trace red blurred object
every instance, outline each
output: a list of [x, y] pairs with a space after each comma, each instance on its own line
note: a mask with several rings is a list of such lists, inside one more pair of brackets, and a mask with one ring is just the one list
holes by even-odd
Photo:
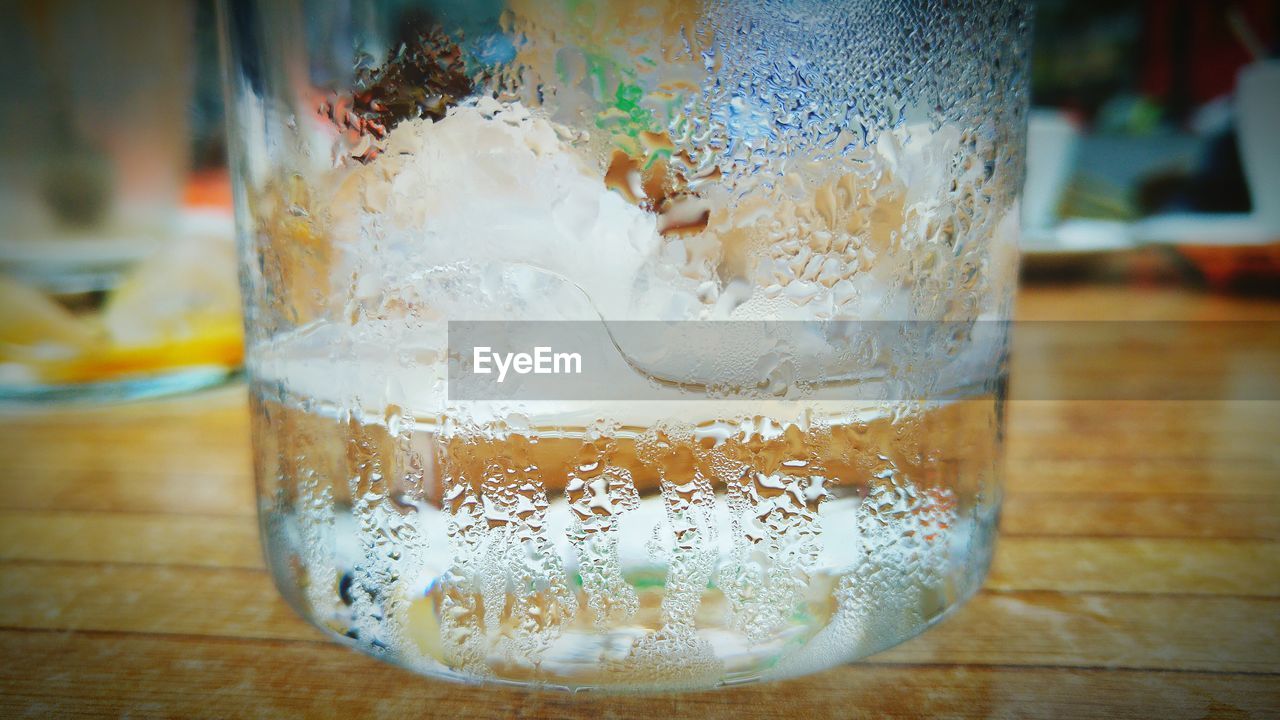
[[215, 208], [231, 210], [233, 205], [233, 198], [231, 184], [228, 171], [224, 168], [211, 169], [191, 174], [184, 190], [183, 203], [185, 207]]
[[1146, 0], [1144, 14], [1145, 60], [1141, 82], [1144, 95], [1165, 99], [1166, 105], [1177, 111], [1186, 111], [1233, 91], [1238, 70], [1254, 60], [1231, 29], [1227, 14], [1236, 7], [1244, 20], [1267, 48], [1274, 48], [1280, 17], [1280, 3], [1275, 0], [1240, 0], [1236, 2], [1205, 2], [1198, 0]]
[[1275, 292], [1280, 291], [1280, 240], [1266, 245], [1208, 245], [1180, 244], [1176, 246], [1177, 251], [1193, 265], [1212, 289], [1225, 290], [1241, 288], [1263, 288]]

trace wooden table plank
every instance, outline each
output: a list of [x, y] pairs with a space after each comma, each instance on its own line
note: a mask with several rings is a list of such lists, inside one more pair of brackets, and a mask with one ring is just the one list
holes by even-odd
[[86, 563], [166, 564], [231, 568], [263, 568], [263, 561], [257, 525], [252, 517], [186, 516], [158, 514], [29, 511], [0, 511], [0, 560], [68, 561]]
[[1002, 591], [1046, 590], [1060, 592], [1162, 593], [1184, 595], [1195, 594], [1280, 597], [1280, 543], [1260, 541], [1123, 538], [1050, 538], [1004, 537], [999, 540], [987, 588]]
[[[940, 626], [880, 656], [882, 662], [1083, 667], [1111, 666], [1180, 670], [1229, 670], [1280, 673], [1280, 599], [1263, 598], [1034, 592], [981, 593]], [[278, 599], [264, 571], [168, 566], [10, 562], [0, 566], [5, 581], [0, 590], [0, 628], [62, 629], [263, 639], [312, 640], [320, 634], [295, 617]]]
[[[1011, 427], [1016, 424], [1019, 433], [1009, 436], [1010, 450], [1034, 452], [1039, 443], [1057, 443], [1062, 446], [1076, 448], [1088, 456], [1104, 457], [1115, 456], [1118, 450], [1131, 453], [1128, 457], [1168, 457], [1167, 453], [1151, 453], [1161, 449], [1159, 443], [1177, 440], [1192, 443], [1191, 449], [1221, 452], [1220, 443], [1230, 441], [1241, 441], [1238, 448], [1251, 455], [1276, 459], [1274, 448], [1258, 442], [1273, 439], [1272, 428], [1264, 423], [1276, 418], [1280, 410], [1277, 401], [1212, 400], [1040, 400], [1016, 399], [1008, 402], [1008, 417]], [[1012, 373], [1019, 373], [1019, 367], [1015, 361]], [[1165, 447], [1180, 455], [1178, 447]]]
[[[1055, 401], [1010, 401], [1006, 497], [1001, 538], [987, 589], [936, 628], [868, 661], [789, 682], [711, 693], [649, 697], [578, 697], [465, 687], [419, 679], [330, 643], [285, 607], [263, 567], [257, 543], [244, 388], [235, 387], [162, 402], [27, 412], [0, 410], [0, 716], [341, 717], [372, 715], [478, 717], [731, 717], [745, 720], [791, 714], [825, 717], [1274, 717], [1280, 710], [1280, 402]], [[1020, 316], [1029, 319], [1280, 319], [1280, 304], [1273, 300], [1210, 297], [1179, 290], [1039, 288], [1022, 295]], [[1188, 374], [1204, 370], [1189, 360], [1178, 366]]]
[[248, 466], [223, 474], [216, 470], [183, 472], [151, 471], [116, 468], [104, 462], [96, 467], [87, 467], [67, 468], [35, 468], [13, 465], [0, 480], [0, 492], [4, 493], [0, 509], [20, 511], [53, 511], [57, 510], [137, 513], [160, 513], [178, 516], [188, 515], [253, 516], [253, 487]]
[[317, 640], [321, 635], [299, 618], [280, 598], [265, 569], [204, 568], [173, 565], [121, 565], [102, 563], [49, 563], [12, 561], [0, 564], [0, 627], [57, 630], [81, 630], [303, 640]]
[[229, 718], [308, 717], [432, 717], [487, 720], [502, 717], [545, 718], [730, 718], [734, 720], [772, 720], [779, 717], [846, 718], [930, 717], [939, 718], [1200, 718], [1271, 717], [1280, 711], [1280, 690], [1251, 677], [1218, 673], [1154, 673], [1117, 670], [995, 667], [849, 665], [800, 680], [681, 695], [616, 696], [531, 693], [499, 688], [478, 689], [421, 679], [334, 645], [86, 633], [0, 633], [0, 715], [171, 717], [181, 707], [183, 717]]
[[1018, 320], [1039, 321], [1053, 320], [1072, 321], [1159, 321], [1182, 320], [1207, 321], [1256, 321], [1280, 319], [1280, 304], [1270, 297], [1221, 295], [1179, 287], [1153, 286], [1064, 284], [1060, 285], [1039, 285], [1024, 289], [1018, 295], [1015, 314]]
[[1203, 596], [1075, 594], [1044, 592], [995, 593], [982, 592], [946, 622], [876, 657], [881, 662], [932, 663], [967, 665], [1046, 665], [1060, 667], [1120, 667], [1142, 669], [1222, 671], [1280, 673], [1280, 602], [1273, 598], [1230, 598]]
[[1175, 495], [1104, 493], [1064, 497], [1060, 494], [1010, 493], [1006, 497], [1000, 530], [1012, 535], [1054, 536], [1075, 535], [1117, 537], [1280, 539], [1280, 496], [1239, 496], [1217, 497], [1203, 494]]
[[1117, 479], [1114, 460], [1102, 458], [1043, 458], [1031, 456], [1007, 459], [1005, 488], [1008, 494], [1035, 493], [1055, 493], [1064, 495], [1114, 492], [1119, 485], [1127, 493], [1227, 496], [1280, 496], [1280, 484], [1276, 464], [1267, 460], [1188, 460], [1181, 458], [1151, 458], [1131, 459], [1125, 462], [1123, 479]]

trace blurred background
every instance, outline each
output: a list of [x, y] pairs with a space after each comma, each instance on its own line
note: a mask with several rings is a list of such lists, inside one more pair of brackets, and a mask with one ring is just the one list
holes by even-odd
[[[235, 374], [242, 355], [213, 0], [0, 0], [0, 47], [28, 61], [0, 66], [0, 259], [0, 399], [125, 398], [174, 392], [218, 383]], [[1280, 0], [1039, 0], [1037, 13], [1024, 218], [1024, 274], [1027, 284], [1170, 284], [1207, 293], [1278, 294], [1280, 287], [1280, 157], [1280, 61], [1275, 60], [1280, 29]]]
[[1025, 209], [1024, 269], [1029, 280], [1177, 281], [1224, 292], [1275, 292], [1280, 231], [1280, 143], [1275, 132], [1280, 91], [1275, 53], [1280, 17], [1280, 3], [1270, 0], [1211, 2], [1192, 0], [1039, 0], [1032, 65], [1034, 111], [1030, 121]]
[[220, 383], [235, 372], [243, 357], [229, 183], [225, 165], [224, 123], [213, 0], [0, 0], [0, 43], [9, 58], [25, 60], [0, 65], [0, 303], [0, 399], [26, 401], [71, 398], [119, 399], [170, 393]]

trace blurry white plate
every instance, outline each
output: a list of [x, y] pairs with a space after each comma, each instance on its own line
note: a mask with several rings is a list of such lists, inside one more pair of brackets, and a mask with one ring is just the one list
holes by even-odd
[[1245, 214], [1210, 214], [1179, 213], [1155, 216], [1133, 223], [1132, 234], [1137, 242], [1151, 244], [1232, 246], [1261, 245], [1280, 241], [1276, 231], [1253, 215]]
[[10, 274], [54, 294], [66, 295], [110, 289], [132, 267], [178, 238], [190, 235], [231, 237], [234, 233], [234, 218], [228, 210], [189, 208], [181, 211], [174, 222], [163, 225], [122, 225], [91, 233], [69, 234], [38, 240], [23, 239], [0, 242], [0, 272]]
[[1117, 221], [1082, 219], [1069, 219], [1050, 229], [1027, 228], [1023, 230], [1022, 264], [1025, 271], [1035, 274], [1070, 275], [1094, 270], [1103, 265], [1107, 258], [1136, 248], [1131, 236], [1129, 224]]
[[1117, 221], [1085, 219], [1068, 219], [1051, 228], [1026, 228], [1023, 232], [1022, 251], [1024, 255], [1079, 255], [1129, 250], [1135, 246], [1129, 223]]

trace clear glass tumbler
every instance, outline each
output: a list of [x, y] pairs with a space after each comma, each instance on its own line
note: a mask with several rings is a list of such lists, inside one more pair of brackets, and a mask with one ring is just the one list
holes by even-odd
[[[655, 689], [712, 687], [809, 673], [879, 651], [921, 631], [979, 589], [991, 556], [998, 510], [1007, 318], [1015, 285], [1026, 114], [1027, 3], [1014, 0], [777, 2], [719, 0], [338, 2], [223, 0], [222, 7], [262, 538], [278, 587], [298, 612], [339, 641], [430, 676], [564, 688]], [[523, 360], [497, 351], [502, 344], [533, 349]], [[590, 327], [602, 327], [609, 342], [592, 344]]]

